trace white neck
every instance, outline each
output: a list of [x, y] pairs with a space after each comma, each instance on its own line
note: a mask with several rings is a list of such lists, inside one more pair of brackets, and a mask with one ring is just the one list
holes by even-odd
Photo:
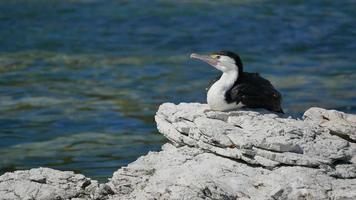
[[225, 92], [231, 88], [237, 79], [238, 77], [238, 71], [232, 70], [233, 71], [224, 72], [220, 78], [214, 85], [216, 84], [220, 86], [222, 90], [226, 91]]
[[238, 71], [232, 70], [233, 71], [224, 72], [220, 79], [212, 85], [208, 92], [207, 101], [210, 107], [215, 110], [223, 110], [230, 109], [231, 105], [227, 104], [225, 100], [225, 94], [233, 85], [237, 79], [238, 77]]

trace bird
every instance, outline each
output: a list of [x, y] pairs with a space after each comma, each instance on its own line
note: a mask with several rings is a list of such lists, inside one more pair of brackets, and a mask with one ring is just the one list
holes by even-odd
[[221, 51], [207, 55], [201, 55], [193, 52], [189, 57], [203, 61], [214, 67], [222, 72], [222, 74], [218, 80], [212, 84], [207, 93], [207, 103], [212, 110], [221, 111], [228, 111], [243, 108], [261, 108], [278, 113], [284, 113], [281, 106], [282, 100], [282, 95], [273, 86], [270, 81], [262, 77], [257, 73], [244, 72], [242, 60], [238, 54], [231, 51]]

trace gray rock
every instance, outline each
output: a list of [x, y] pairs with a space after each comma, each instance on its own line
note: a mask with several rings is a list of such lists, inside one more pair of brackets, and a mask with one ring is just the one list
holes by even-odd
[[356, 183], [355, 179], [342, 179], [329, 176], [324, 170], [316, 168], [312, 168], [304, 166], [281, 166], [272, 170], [263, 167], [254, 166], [238, 161], [223, 157], [194, 148], [186, 146], [176, 147], [170, 144], [165, 144], [162, 152], [150, 153], [125, 167], [118, 170], [108, 184], [114, 189], [115, 193], [110, 199], [226, 199], [334, 199], [355, 199], [356, 195]]
[[105, 195], [101, 195], [101, 190], [97, 181], [94, 181], [80, 174], [75, 174], [69, 171], [61, 171], [48, 168], [38, 168], [30, 170], [16, 171], [13, 173], [6, 173], [0, 177], [0, 199], [27, 199], [46, 200], [75, 199], [73, 198], [82, 199], [106, 199]]
[[[209, 111], [208, 105], [200, 104], [187, 104], [185, 103], [177, 105], [167, 103], [161, 105], [155, 117], [157, 124], [158, 130], [177, 146], [182, 146], [186, 145], [204, 150], [215, 154], [233, 159], [242, 160], [253, 165], [259, 165], [265, 167], [274, 167], [286, 165], [298, 166], [317, 167], [325, 165], [332, 166], [336, 163], [350, 163], [355, 153], [356, 147], [355, 143], [349, 141], [342, 137], [331, 133], [329, 127], [320, 126], [316, 121], [310, 120], [299, 120], [276, 115], [267, 112], [245, 111], [219, 112]], [[338, 128], [337, 123], [331, 127], [335, 130], [346, 130], [346, 128]], [[349, 128], [347, 134], [351, 136], [351, 128]], [[339, 123], [340, 127], [346, 123]], [[351, 114], [348, 119], [352, 118]], [[336, 119], [329, 122], [336, 121]]]
[[[108, 184], [116, 192], [110, 199], [356, 199], [356, 186], [355, 143], [351, 140], [332, 133], [331, 128], [349, 135], [352, 132], [336, 125], [323, 126], [316, 120], [305, 117], [305, 120], [298, 120], [262, 111], [244, 110], [228, 112], [220, 112], [210, 111], [207, 105], [201, 104], [190, 104], [184, 103], [177, 105], [168, 103], [161, 105], [155, 117], [159, 131], [171, 141], [173, 145], [169, 144], [164, 145], [162, 152], [150, 153], [124, 168], [118, 170]], [[339, 120], [336, 116], [333, 120]], [[349, 114], [348, 119], [353, 117]], [[338, 125], [343, 126], [343, 122]]]
[[43, 168], [4, 174], [0, 178], [0, 199], [145, 199], [271, 199], [356, 199], [356, 167], [355, 116], [336, 111], [331, 111], [318, 108], [311, 108], [304, 115], [304, 120], [294, 119], [261, 110], [243, 110], [227, 112], [212, 112], [206, 104], [192, 103], [184, 103], [177, 105], [169, 103], [161, 105], [155, 117], [159, 132], [169, 139], [172, 144], [164, 144], [161, 152], [151, 152], [139, 158], [134, 162], [116, 171], [107, 184], [100, 184], [82, 175]]
[[333, 110], [327, 110], [320, 108], [319, 108], [314, 107], [309, 109], [305, 112], [303, 117], [304, 117], [306, 121], [310, 121], [319, 125], [327, 128], [330, 130], [331, 134], [339, 136], [347, 140], [351, 140], [352, 142], [356, 142], [356, 115], [347, 114], [339, 111]]

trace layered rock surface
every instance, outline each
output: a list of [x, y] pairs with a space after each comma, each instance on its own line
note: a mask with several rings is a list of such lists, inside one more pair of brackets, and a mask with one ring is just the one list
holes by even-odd
[[[28, 199], [36, 193], [35, 199], [71, 199], [75, 198], [88, 199], [356, 199], [356, 116], [336, 111], [317, 108], [312, 108], [305, 112], [303, 119], [294, 119], [261, 110], [245, 110], [226, 112], [210, 111], [207, 105], [195, 103], [184, 103], [177, 105], [169, 103], [161, 105], [155, 117], [159, 132], [169, 139], [172, 144], [165, 144], [160, 152], [151, 152], [147, 155], [141, 157], [136, 161], [116, 171], [107, 184], [100, 184], [81, 175], [42, 168], [6, 174], [0, 177], [0, 199]], [[33, 195], [21, 195], [27, 192]], [[64, 176], [72, 178], [59, 178]]]
[[62, 171], [46, 168], [36, 168], [34, 169], [21, 171], [17, 171], [13, 173], [6, 173], [0, 177], [0, 199], [5, 199], [10, 200], [15, 199], [28, 200], [32, 199], [35, 200], [47, 200], [78, 199], [105, 199], [108, 195], [113, 193], [109, 187], [104, 184], [99, 185], [97, 181], [94, 181], [80, 174], [76, 174], [70, 171]]
[[[356, 128], [356, 123], [347, 119], [356, 119], [350, 116], [346, 119], [346, 114], [340, 114], [338, 118], [333, 114], [337, 111], [328, 111], [318, 108], [312, 108], [307, 111], [304, 116], [305, 120], [293, 119], [262, 111], [243, 111], [221, 112], [209, 111], [207, 105], [203, 104], [184, 104], [176, 105], [167, 103], [162, 105], [156, 115], [157, 129], [177, 146], [182, 146], [186, 145], [198, 148], [210, 153], [237, 160], [241, 160], [251, 165], [255, 165], [270, 168], [281, 166], [303, 166], [313, 168], [324, 168], [333, 172], [335, 166], [341, 164], [350, 164], [356, 155], [356, 146], [351, 139], [347, 140], [343, 136], [345, 135], [351, 138], [355, 136]], [[321, 122], [320, 118], [328, 118], [327, 124]], [[355, 178], [356, 174], [346, 178]]]

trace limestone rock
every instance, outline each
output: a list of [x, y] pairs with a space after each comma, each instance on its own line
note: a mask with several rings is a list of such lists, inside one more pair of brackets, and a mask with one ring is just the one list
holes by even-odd
[[356, 115], [347, 114], [339, 111], [333, 110], [327, 110], [320, 108], [319, 108], [314, 107], [309, 109], [304, 113], [304, 117], [306, 121], [312, 121], [312, 122], [320, 125], [320, 126], [328, 128], [331, 132], [331, 134], [337, 135], [347, 140], [351, 140], [352, 142], [356, 142]]
[[193, 103], [184, 103], [177, 105], [167, 103], [161, 105], [155, 117], [159, 131], [171, 141], [173, 145], [169, 144], [164, 145], [161, 152], [151, 153], [140, 158], [126, 167], [119, 169], [108, 184], [116, 192], [110, 199], [356, 199], [356, 184], [355, 145], [353, 141], [332, 132], [332, 130], [341, 130], [346, 133], [342, 127], [344, 123], [337, 125], [322, 126], [318, 121], [311, 117], [305, 117], [305, 121], [259, 110], [245, 110], [226, 112], [217, 112], [209, 110], [208, 105]]
[[115, 195], [111, 196], [110, 199], [165, 199], [169, 200], [200, 199], [224, 199], [228, 200], [243, 199], [272, 199], [355, 199], [356, 195], [356, 183], [355, 179], [341, 179], [327, 175], [323, 169], [313, 168], [302, 166], [281, 166], [272, 170], [263, 167], [254, 166], [210, 153], [205, 152], [196, 148], [186, 146], [176, 147], [170, 144], [165, 144], [161, 152], [150, 153], [125, 167], [120, 169], [114, 173], [112, 180], [108, 183], [110, 187], [114, 189]]
[[[356, 151], [356, 144], [334, 134], [329, 129], [331, 125], [323, 127], [317, 121], [311, 120], [303, 120], [288, 118], [273, 113], [243, 110], [227, 112], [220, 112], [210, 111], [207, 105], [203, 104], [188, 104], [184, 103], [177, 105], [167, 103], [160, 106], [155, 118], [157, 123], [158, 130], [177, 146], [182, 146], [186, 145], [197, 148], [222, 156], [237, 160], [242, 160], [252, 165], [257, 165], [270, 168], [286, 165], [312, 167], [331, 166], [330, 171], [335, 163], [345, 164], [350, 163]], [[338, 125], [336, 123], [332, 126], [333, 130], [347, 130], [339, 127], [346, 125], [346, 122]], [[351, 131], [350, 124], [347, 134], [351, 135]], [[351, 115], [347, 117], [351, 120]]]
[[106, 199], [105, 195], [97, 182], [85, 177], [84, 175], [78, 174], [68, 171], [61, 171], [48, 168], [35, 168], [35, 169], [20, 171], [16, 171], [13, 173], [6, 173], [0, 177], [0, 199], [22, 200], [25, 199], [48, 200], [73, 199], [73, 198], [86, 199]]

